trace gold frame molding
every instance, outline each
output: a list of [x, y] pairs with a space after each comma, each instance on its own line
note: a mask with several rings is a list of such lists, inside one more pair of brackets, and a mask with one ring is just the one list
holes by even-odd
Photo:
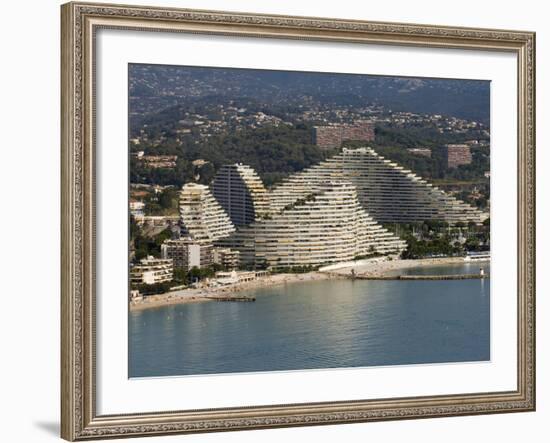
[[[61, 309], [61, 436], [70, 441], [103, 438], [267, 428], [510, 412], [535, 410], [535, 34], [531, 32], [356, 21], [335, 19], [261, 15], [257, 14], [84, 3], [75, 2], [61, 6], [61, 70], [62, 86], [61, 111], [62, 169], [61, 188], [62, 286]], [[195, 33], [325, 41], [406, 45], [439, 48], [455, 48], [511, 52], [517, 55], [518, 65], [518, 256], [518, 370], [517, 391], [503, 392], [283, 405], [97, 416], [95, 405], [95, 333], [94, 112], [94, 33], [98, 28]]]

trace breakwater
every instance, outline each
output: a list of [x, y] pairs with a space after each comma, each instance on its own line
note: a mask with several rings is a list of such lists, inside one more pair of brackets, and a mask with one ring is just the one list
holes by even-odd
[[381, 275], [358, 275], [349, 277], [353, 279], [368, 280], [458, 280], [481, 279], [487, 279], [491, 277], [487, 274], [452, 274], [448, 275]]
[[229, 295], [225, 295], [223, 296], [206, 296], [203, 298], [210, 300], [218, 301], [237, 302], [253, 302], [257, 299], [254, 297], [249, 296]]

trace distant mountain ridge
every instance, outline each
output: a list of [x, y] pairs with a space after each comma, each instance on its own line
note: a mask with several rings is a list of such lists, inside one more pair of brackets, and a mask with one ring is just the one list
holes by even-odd
[[251, 99], [275, 106], [289, 105], [306, 107], [310, 105], [355, 107], [375, 104], [394, 111], [447, 115], [489, 124], [490, 116], [490, 81], [371, 76], [366, 75], [257, 70], [248, 69], [216, 68], [130, 64], [129, 74], [130, 112], [134, 115], [154, 114], [168, 107], [190, 104], [216, 97], [222, 100]]

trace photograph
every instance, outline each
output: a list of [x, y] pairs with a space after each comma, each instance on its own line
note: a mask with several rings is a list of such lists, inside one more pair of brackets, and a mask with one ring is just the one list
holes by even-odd
[[175, 5], [116, 5], [73, 2], [61, 6], [60, 251], [60, 350], [61, 436], [68, 440], [148, 436], [453, 417], [534, 411], [536, 407], [535, 286], [535, 32], [483, 17], [460, 25], [452, 21], [377, 17], [373, 15], [347, 15], [307, 8], [295, 13], [182, 8]]
[[491, 361], [491, 81], [468, 78], [458, 79], [130, 63], [128, 67], [128, 270], [128, 377], [134, 378], [417, 365]]
[[434, 0], [389, 2], [265, 0], [133, 0], [128, 4], [99, 0], [33, 0], [6, 3], [2, 27], [2, 174], [2, 356], [2, 442], [41, 443], [108, 441], [222, 443], [396, 443], [538, 443], [548, 439], [550, 411], [550, 360], [544, 350], [550, 348], [550, 299], [544, 273], [550, 258], [550, 214], [546, 190], [550, 190], [550, 134], [545, 96], [550, 96], [550, 28], [544, 2], [528, 0], [513, 6], [466, 0], [457, 5]]

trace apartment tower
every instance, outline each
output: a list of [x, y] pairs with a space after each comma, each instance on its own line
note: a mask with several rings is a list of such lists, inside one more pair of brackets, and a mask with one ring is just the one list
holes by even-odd
[[217, 173], [211, 186], [212, 192], [217, 201], [222, 207], [228, 215], [235, 226], [241, 226], [250, 224], [255, 220], [265, 215], [269, 212], [269, 198], [261, 180], [255, 171], [251, 167], [239, 163], [230, 165], [226, 165], [220, 168]]
[[270, 192], [270, 203], [273, 212], [281, 212], [288, 205], [318, 190], [323, 183], [336, 179], [348, 179], [356, 187], [358, 199], [367, 213], [380, 223], [407, 223], [431, 220], [445, 221], [450, 224], [474, 222], [480, 224], [488, 215], [442, 191], [407, 169], [379, 155], [372, 148], [364, 147], [355, 149], [343, 149], [342, 152], [320, 163], [291, 176]]
[[236, 229], [228, 216], [212, 195], [208, 187], [204, 185], [193, 183], [187, 183], [182, 188], [180, 195], [179, 209], [180, 213], [181, 233], [182, 237], [188, 237], [200, 243], [213, 242], [227, 236]]
[[377, 254], [398, 254], [406, 248], [405, 242], [383, 228], [370, 217], [361, 206], [357, 196], [356, 188], [350, 181], [334, 180], [321, 183], [317, 189], [286, 205], [280, 212], [241, 228], [222, 242], [239, 251], [242, 264], [258, 268], [270, 267], [275, 269], [296, 266], [316, 266], [332, 263], [349, 261], [355, 258]]

